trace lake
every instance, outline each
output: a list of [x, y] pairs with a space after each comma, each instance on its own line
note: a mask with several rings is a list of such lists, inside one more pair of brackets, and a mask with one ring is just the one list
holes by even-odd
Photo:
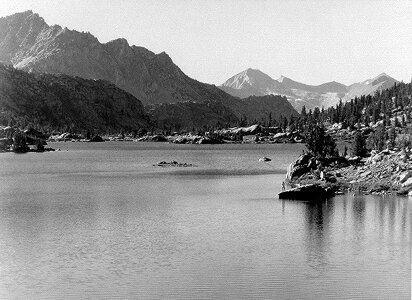
[[[103, 298], [112, 299], [411, 299], [411, 201], [407, 198], [353, 195], [349, 194], [318, 203], [278, 200], [287, 165], [302, 152], [303, 144], [249, 145], [178, 145], [159, 143], [113, 142], [99, 143], [51, 143], [52, 148], [61, 148], [60, 152], [16, 154], [0, 152], [0, 299], [9, 299]], [[154, 167], [154, 163], [165, 160], [195, 164], [195, 168]], [[258, 162], [262, 156], [270, 157], [272, 162]]]

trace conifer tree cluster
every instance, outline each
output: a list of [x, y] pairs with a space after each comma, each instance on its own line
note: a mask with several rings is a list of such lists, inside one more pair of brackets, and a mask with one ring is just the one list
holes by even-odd
[[396, 84], [391, 88], [382, 91], [378, 91], [373, 95], [357, 97], [345, 103], [341, 101], [334, 107], [317, 109], [307, 111], [304, 106], [302, 109], [300, 118], [304, 121], [297, 121], [307, 127], [310, 124], [328, 124], [341, 123], [344, 128], [355, 129], [355, 125], [362, 125], [369, 126], [370, 122], [374, 124], [381, 121], [383, 126], [405, 127], [407, 123], [411, 123], [412, 107], [412, 83], [405, 83], [401, 82]]
[[[412, 106], [412, 83], [406, 84], [402, 82], [396, 84], [391, 88], [377, 92], [373, 95], [357, 97], [345, 103], [341, 101], [335, 106], [327, 109], [321, 108], [316, 108], [308, 111], [303, 107], [299, 119], [295, 120], [295, 128], [305, 131], [306, 145], [309, 151], [318, 156], [333, 156], [336, 150], [336, 146], [333, 138], [327, 135], [323, 128], [326, 126], [337, 123], [341, 123], [343, 129], [358, 130], [354, 136], [352, 141], [351, 154], [354, 156], [363, 156], [367, 155], [368, 149], [375, 149], [380, 151], [387, 147], [395, 147], [396, 142], [397, 132], [401, 130], [407, 133], [406, 125], [411, 122]], [[370, 131], [366, 134], [359, 129], [363, 127]], [[375, 125], [373, 129], [368, 127]]]
[[332, 136], [329, 135], [322, 126], [314, 125], [316, 126], [312, 126], [306, 130], [305, 138], [306, 142], [306, 147], [310, 153], [317, 157], [333, 157], [338, 156], [338, 152], [336, 147], [336, 143]]

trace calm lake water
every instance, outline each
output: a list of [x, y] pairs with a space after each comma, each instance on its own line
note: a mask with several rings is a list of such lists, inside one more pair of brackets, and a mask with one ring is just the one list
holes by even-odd
[[[151, 143], [108, 142], [100, 144], [56, 143], [50, 146], [63, 149], [59, 152], [18, 154], [0, 153], [0, 299], [106, 298], [111, 299], [390, 299], [411, 299], [411, 201], [407, 198], [344, 195], [321, 203], [282, 201], [277, 198], [287, 166], [302, 150], [302, 145], [177, 145]], [[154, 163], [161, 160], [194, 163], [194, 168], [169, 168], [153, 167]], [[272, 158], [271, 162], [258, 162], [263, 155]]]

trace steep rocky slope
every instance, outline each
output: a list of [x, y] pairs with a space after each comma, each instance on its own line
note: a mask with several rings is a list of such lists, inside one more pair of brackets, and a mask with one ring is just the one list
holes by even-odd
[[10, 121], [21, 127], [32, 125], [47, 130], [72, 130], [76, 131], [89, 130], [95, 130], [101, 132], [127, 130], [136, 130], [142, 127], [148, 127], [149, 119], [145, 114], [143, 106], [140, 101], [130, 94], [120, 89], [107, 81], [86, 79], [64, 75], [60, 75], [29, 73], [0, 64], [0, 122], [6, 125]]

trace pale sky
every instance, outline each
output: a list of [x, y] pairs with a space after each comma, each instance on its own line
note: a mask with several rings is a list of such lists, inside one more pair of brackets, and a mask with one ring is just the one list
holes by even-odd
[[165, 51], [187, 75], [200, 81], [219, 85], [232, 76], [249, 67], [259, 69], [275, 79], [282, 75], [307, 84], [319, 84], [333, 80], [346, 84], [362, 81], [384, 72], [399, 80], [410, 82], [412, 75], [412, 0], [399, 1], [319, 0], [314, 1], [216, 0], [83, 0], [48, 1], [44, 0], [0, 0], [0, 17], [30, 9], [42, 16], [49, 25], [57, 24], [80, 31], [88, 31], [98, 38], [101, 43], [121, 37], [126, 38], [130, 44], [144, 47], [156, 53]]

